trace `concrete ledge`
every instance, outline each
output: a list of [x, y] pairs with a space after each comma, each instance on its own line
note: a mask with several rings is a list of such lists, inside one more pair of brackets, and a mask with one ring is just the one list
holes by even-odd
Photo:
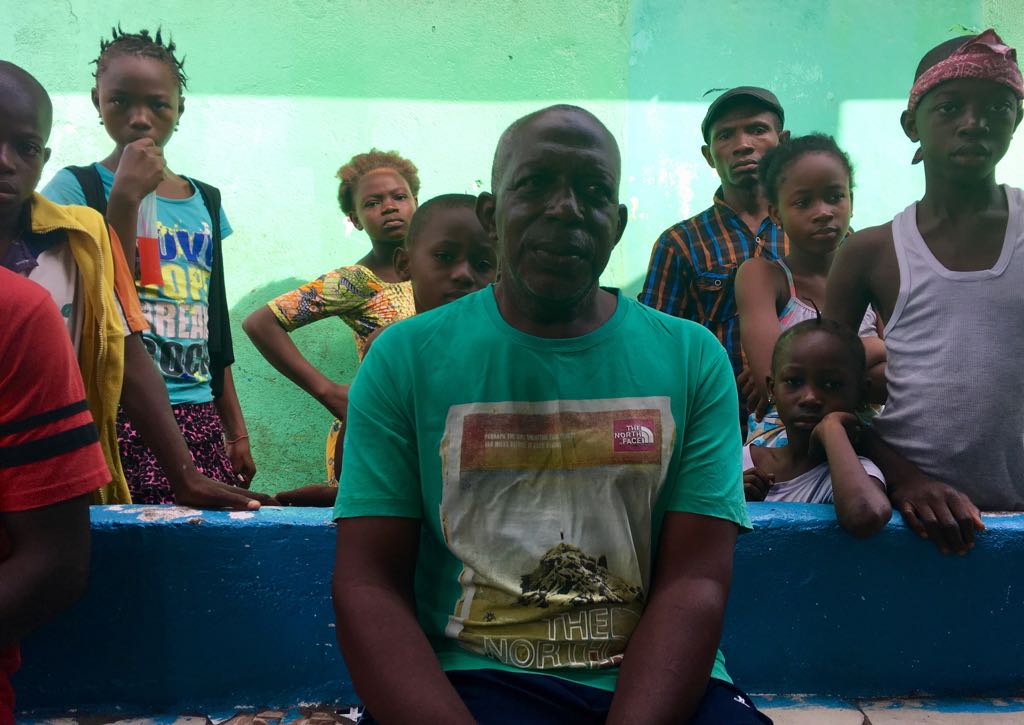
[[93, 507], [93, 562], [88, 594], [77, 605], [22, 644], [24, 666], [13, 680], [20, 708], [61, 711], [148, 713], [204, 711], [354, 699], [354, 692], [337, 650], [330, 599], [330, 584], [334, 555], [334, 529], [327, 509], [268, 508], [258, 512], [204, 512], [176, 507]]
[[837, 527], [832, 508], [808, 504], [758, 504], [751, 506], [756, 532], [740, 538], [723, 645], [730, 674], [751, 693], [808, 693], [854, 698], [925, 696], [950, 698], [1009, 697], [1024, 694], [1024, 631], [1019, 623], [1024, 601], [1024, 514], [985, 516], [986, 530], [967, 557], [942, 556], [931, 543], [918, 538], [903, 525], [898, 514], [880, 535], [866, 541], [855, 540]]
[[[93, 509], [94, 556], [90, 591], [80, 603], [23, 644], [24, 667], [14, 679], [20, 707], [36, 712], [153, 713], [226, 711], [239, 707], [291, 707], [298, 703], [354, 702], [354, 692], [336, 648], [329, 594], [335, 539], [328, 510], [268, 508], [256, 513], [202, 512], [174, 507], [98, 507]], [[740, 538], [723, 648], [731, 675], [752, 693], [810, 693], [850, 700], [921, 695], [939, 698], [1012, 697], [1024, 694], [1024, 631], [1019, 624], [1024, 605], [1024, 515], [986, 516], [987, 530], [968, 557], [944, 557], [894, 520], [881, 535], [863, 543], [839, 530], [831, 508], [825, 506], [756, 504], [751, 507], [756, 532]]]

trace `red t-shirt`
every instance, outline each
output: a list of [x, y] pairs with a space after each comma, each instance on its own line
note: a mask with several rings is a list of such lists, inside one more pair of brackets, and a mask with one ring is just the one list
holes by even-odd
[[[84, 387], [64, 321], [44, 287], [0, 267], [0, 513], [18, 512], [48, 506], [88, 493], [108, 483], [111, 477], [98, 442], [98, 434], [85, 400]], [[0, 725], [13, 723], [14, 696], [8, 679], [21, 663], [17, 644], [0, 651]], [[12, 554], [9, 537], [0, 524], [0, 563]]]

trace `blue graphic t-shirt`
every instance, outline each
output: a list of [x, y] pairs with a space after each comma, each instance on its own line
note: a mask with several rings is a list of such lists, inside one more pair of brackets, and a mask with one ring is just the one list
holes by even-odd
[[[199, 191], [193, 185], [193, 195], [187, 199], [172, 199], [157, 197], [157, 223], [163, 282], [161, 287], [136, 285], [143, 313], [151, 328], [142, 334], [144, 343], [163, 375], [172, 405], [184, 403], [204, 403], [212, 400], [210, 361], [208, 341], [209, 292], [213, 254], [211, 219]], [[78, 181], [71, 172], [61, 169], [41, 192], [54, 203], [85, 205], [85, 195]], [[96, 162], [107, 198], [114, 180], [114, 173]], [[226, 238], [232, 230], [222, 208], [220, 220], [222, 238]]]

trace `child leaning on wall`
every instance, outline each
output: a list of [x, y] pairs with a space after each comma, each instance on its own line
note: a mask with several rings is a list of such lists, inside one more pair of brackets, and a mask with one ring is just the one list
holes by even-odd
[[355, 264], [333, 270], [291, 292], [281, 295], [248, 316], [242, 326], [261, 353], [276, 369], [312, 396], [336, 417], [327, 435], [325, 460], [327, 481], [336, 485], [340, 460], [336, 456], [343, 430], [348, 386], [334, 382], [310, 364], [290, 338], [289, 333], [308, 324], [332, 317], [339, 317], [352, 330], [360, 362], [365, 355], [367, 339], [374, 331], [415, 313], [410, 283], [399, 279], [393, 263], [395, 250], [402, 245], [417, 203], [420, 182], [415, 165], [395, 152], [372, 150], [355, 156], [338, 170], [340, 180], [338, 199], [342, 211], [357, 229], [366, 231], [371, 241], [371, 250]]
[[956, 38], [934, 47], [920, 62], [901, 123], [907, 138], [921, 145], [914, 159], [924, 161], [925, 194], [888, 224], [866, 229], [854, 235], [839, 252], [828, 283], [826, 314], [850, 324], [860, 319], [868, 305], [874, 305], [886, 322], [888, 402], [867, 441], [869, 454], [885, 472], [893, 505], [917, 534], [933, 540], [942, 552], [967, 552], [983, 525], [978, 510], [1024, 510], [1024, 304], [1024, 191], [996, 183], [995, 171], [1023, 117], [1024, 82], [1013, 51], [991, 29], [976, 36]]
[[[405, 246], [396, 249], [394, 267], [399, 279], [411, 282], [417, 315], [435, 309], [483, 288], [494, 281], [496, 273], [496, 250], [475, 213], [476, 197], [463, 194], [447, 194], [430, 199], [417, 209], [411, 220]], [[337, 490], [337, 485], [313, 484], [277, 494], [275, 498], [284, 505], [307, 506], [334, 506]], [[367, 338], [366, 352], [376, 335], [384, 328], [379, 328]], [[342, 446], [339, 440], [337, 459], [340, 467]]]
[[[123, 33], [118, 27], [110, 40], [101, 40], [92, 99], [104, 127], [116, 146], [103, 161], [61, 170], [42, 192], [57, 203], [89, 205], [102, 212], [124, 242], [126, 259], [135, 262], [136, 286], [149, 327], [142, 339], [161, 372], [176, 419], [199, 471], [224, 483], [248, 486], [256, 472], [248, 441], [248, 435], [231, 374], [233, 356], [224, 281], [222, 242], [232, 231], [215, 188], [170, 171], [163, 154], [182, 117], [187, 79], [173, 42], [164, 42], [161, 32]], [[174, 499], [170, 482], [133, 422], [122, 411], [118, 418], [119, 449], [134, 503], [171, 503]], [[134, 244], [141, 202], [150, 194], [156, 194], [155, 221], [160, 257], [154, 280], [138, 278], [148, 250]]]
[[[789, 252], [780, 259], [757, 257], [745, 261], [739, 269], [736, 281], [736, 297], [740, 321], [741, 345], [751, 373], [750, 378], [754, 389], [749, 398], [750, 415], [747, 426], [747, 443], [770, 447], [786, 444], [786, 431], [774, 407], [768, 403], [767, 381], [774, 347], [781, 333], [798, 323], [818, 316], [818, 306], [824, 304], [826, 279], [836, 251], [847, 235], [853, 210], [853, 175], [851, 162], [832, 137], [819, 133], [785, 140], [778, 146], [767, 151], [760, 162], [759, 174], [773, 222], [784, 230], [789, 242]], [[869, 307], [858, 329], [867, 351], [868, 369], [883, 377], [885, 353], [874, 311]]]
[[855, 453], [854, 445], [862, 429], [856, 412], [863, 402], [869, 386], [864, 345], [852, 328], [817, 316], [792, 326], [782, 333], [775, 344], [766, 381], [769, 398], [788, 434], [787, 442], [777, 447], [746, 445], [743, 452], [744, 486], [747, 501], [781, 501], [834, 504], [838, 521], [852, 535], [863, 538], [877, 533], [888, 521], [892, 513], [885, 491], [884, 476], [873, 462]]

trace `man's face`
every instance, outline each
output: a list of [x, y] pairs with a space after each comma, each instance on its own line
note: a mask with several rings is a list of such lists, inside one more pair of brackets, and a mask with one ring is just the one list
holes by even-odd
[[517, 133], [493, 198], [486, 196], [478, 208], [484, 226], [496, 241], [501, 255], [501, 283], [512, 285], [518, 294], [548, 308], [570, 309], [586, 297], [594, 288], [624, 230], [627, 217], [626, 208], [618, 203], [620, 157], [614, 141], [601, 125], [584, 113], [555, 109], [530, 120]]
[[1014, 93], [1006, 86], [989, 80], [966, 78], [953, 80], [938, 85], [924, 96], [912, 116], [904, 114], [903, 120], [904, 130], [911, 140], [920, 142], [926, 168], [952, 178], [965, 180], [989, 176], [1008, 150], [1014, 131], [1021, 121], [1021, 105]]
[[50, 155], [50, 150], [46, 146], [49, 130], [49, 119], [43, 118], [37, 103], [29, 93], [17, 91], [9, 92], [5, 90], [0, 96], [0, 209], [7, 210], [21, 207], [30, 197], [39, 181], [43, 167]]
[[741, 103], [725, 110], [712, 124], [709, 130], [709, 144], [702, 147], [702, 152], [708, 164], [715, 169], [723, 185], [737, 187], [752, 187], [758, 185], [757, 164], [768, 150], [777, 146], [788, 132], [780, 132], [778, 115], [761, 105], [750, 103]]

